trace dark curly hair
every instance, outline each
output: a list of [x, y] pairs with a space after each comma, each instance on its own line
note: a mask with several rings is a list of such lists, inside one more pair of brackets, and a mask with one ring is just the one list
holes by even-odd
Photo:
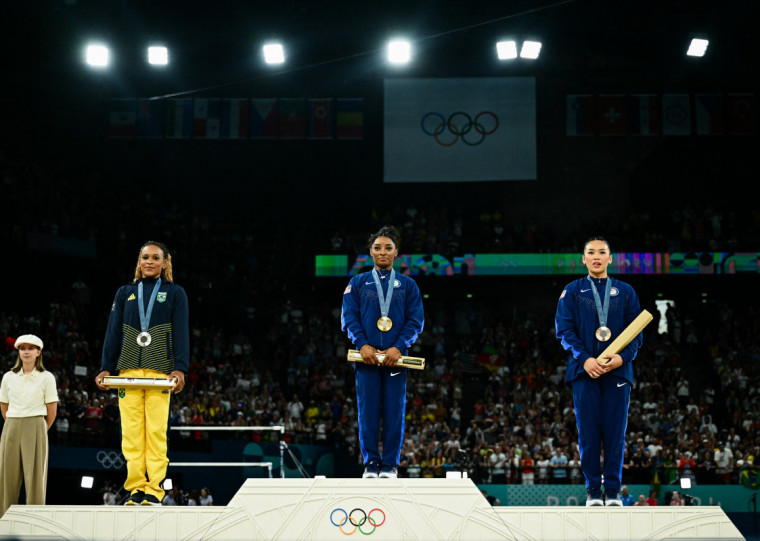
[[384, 236], [390, 238], [398, 249], [400, 245], [400, 233], [398, 229], [392, 226], [386, 226], [381, 227], [376, 233], [371, 234], [368, 240], [368, 249], [370, 249], [377, 238]]

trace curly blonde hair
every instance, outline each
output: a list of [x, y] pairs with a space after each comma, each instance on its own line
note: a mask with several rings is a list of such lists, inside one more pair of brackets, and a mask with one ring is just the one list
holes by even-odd
[[166, 260], [166, 267], [161, 270], [160, 278], [169, 282], [173, 282], [172, 256], [165, 244], [155, 241], [148, 241], [140, 248], [133, 281], [136, 282], [142, 279], [143, 275], [140, 266], [140, 257], [142, 250], [148, 246], [156, 246], [161, 250]]

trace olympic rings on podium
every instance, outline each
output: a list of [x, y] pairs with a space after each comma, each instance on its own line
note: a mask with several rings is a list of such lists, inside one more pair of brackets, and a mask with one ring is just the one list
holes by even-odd
[[[462, 111], [453, 112], [446, 120], [441, 113], [429, 112], [422, 117], [420, 125], [423, 133], [434, 138], [439, 145], [446, 147], [452, 146], [461, 139], [463, 143], [469, 146], [476, 146], [482, 144], [487, 135], [493, 134], [499, 127], [499, 120], [497, 115], [490, 111], [482, 111], [476, 115], [474, 119], [468, 114]], [[442, 140], [439, 136], [446, 131], [454, 135], [451, 140]], [[485, 121], [486, 117], [491, 117], [492, 128], [486, 129], [481, 120]], [[427, 123], [430, 118], [438, 121], [432, 131]], [[479, 136], [466, 137], [473, 129]]]
[[[375, 529], [383, 525], [386, 520], [386, 516], [383, 510], [376, 508], [372, 509], [369, 513], [360, 508], [353, 509], [350, 513], [341, 508], [335, 508], [330, 515], [330, 520], [333, 525], [339, 528], [344, 535], [353, 535], [358, 529], [362, 534], [367, 535], [374, 533]], [[338, 524], [334, 521], [334, 514], [339, 511], [345, 515]], [[374, 512], [382, 513], [382, 521], [377, 523], [377, 518], [373, 517]], [[365, 531], [361, 528], [368, 522], [372, 526], [372, 530]], [[343, 526], [349, 523], [353, 526], [353, 530], [349, 531], [344, 530]], [[361, 512], [363, 517], [358, 520], [352, 516], [357, 512]]]

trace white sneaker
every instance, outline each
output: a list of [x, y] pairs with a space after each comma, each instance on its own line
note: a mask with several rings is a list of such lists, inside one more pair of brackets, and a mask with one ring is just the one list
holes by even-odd
[[593, 506], [604, 506], [604, 501], [600, 498], [594, 498], [588, 497], [586, 502], [586, 506], [590, 507]]
[[605, 497], [605, 506], [623, 506], [623, 504], [622, 500], [618, 497], [614, 497], [607, 499]]
[[379, 462], [372, 461], [366, 465], [362, 477], [365, 478], [378, 478], [380, 471], [381, 466]]
[[398, 478], [398, 472], [396, 467], [387, 466], [383, 466], [379, 475], [380, 478]]

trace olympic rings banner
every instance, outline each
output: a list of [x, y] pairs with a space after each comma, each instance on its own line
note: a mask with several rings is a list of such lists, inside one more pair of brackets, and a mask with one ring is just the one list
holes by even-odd
[[536, 116], [535, 79], [531, 77], [506, 78], [400, 79], [386, 79], [384, 86], [384, 181], [389, 183], [404, 182], [440, 182], [526, 180], [536, 180]]

